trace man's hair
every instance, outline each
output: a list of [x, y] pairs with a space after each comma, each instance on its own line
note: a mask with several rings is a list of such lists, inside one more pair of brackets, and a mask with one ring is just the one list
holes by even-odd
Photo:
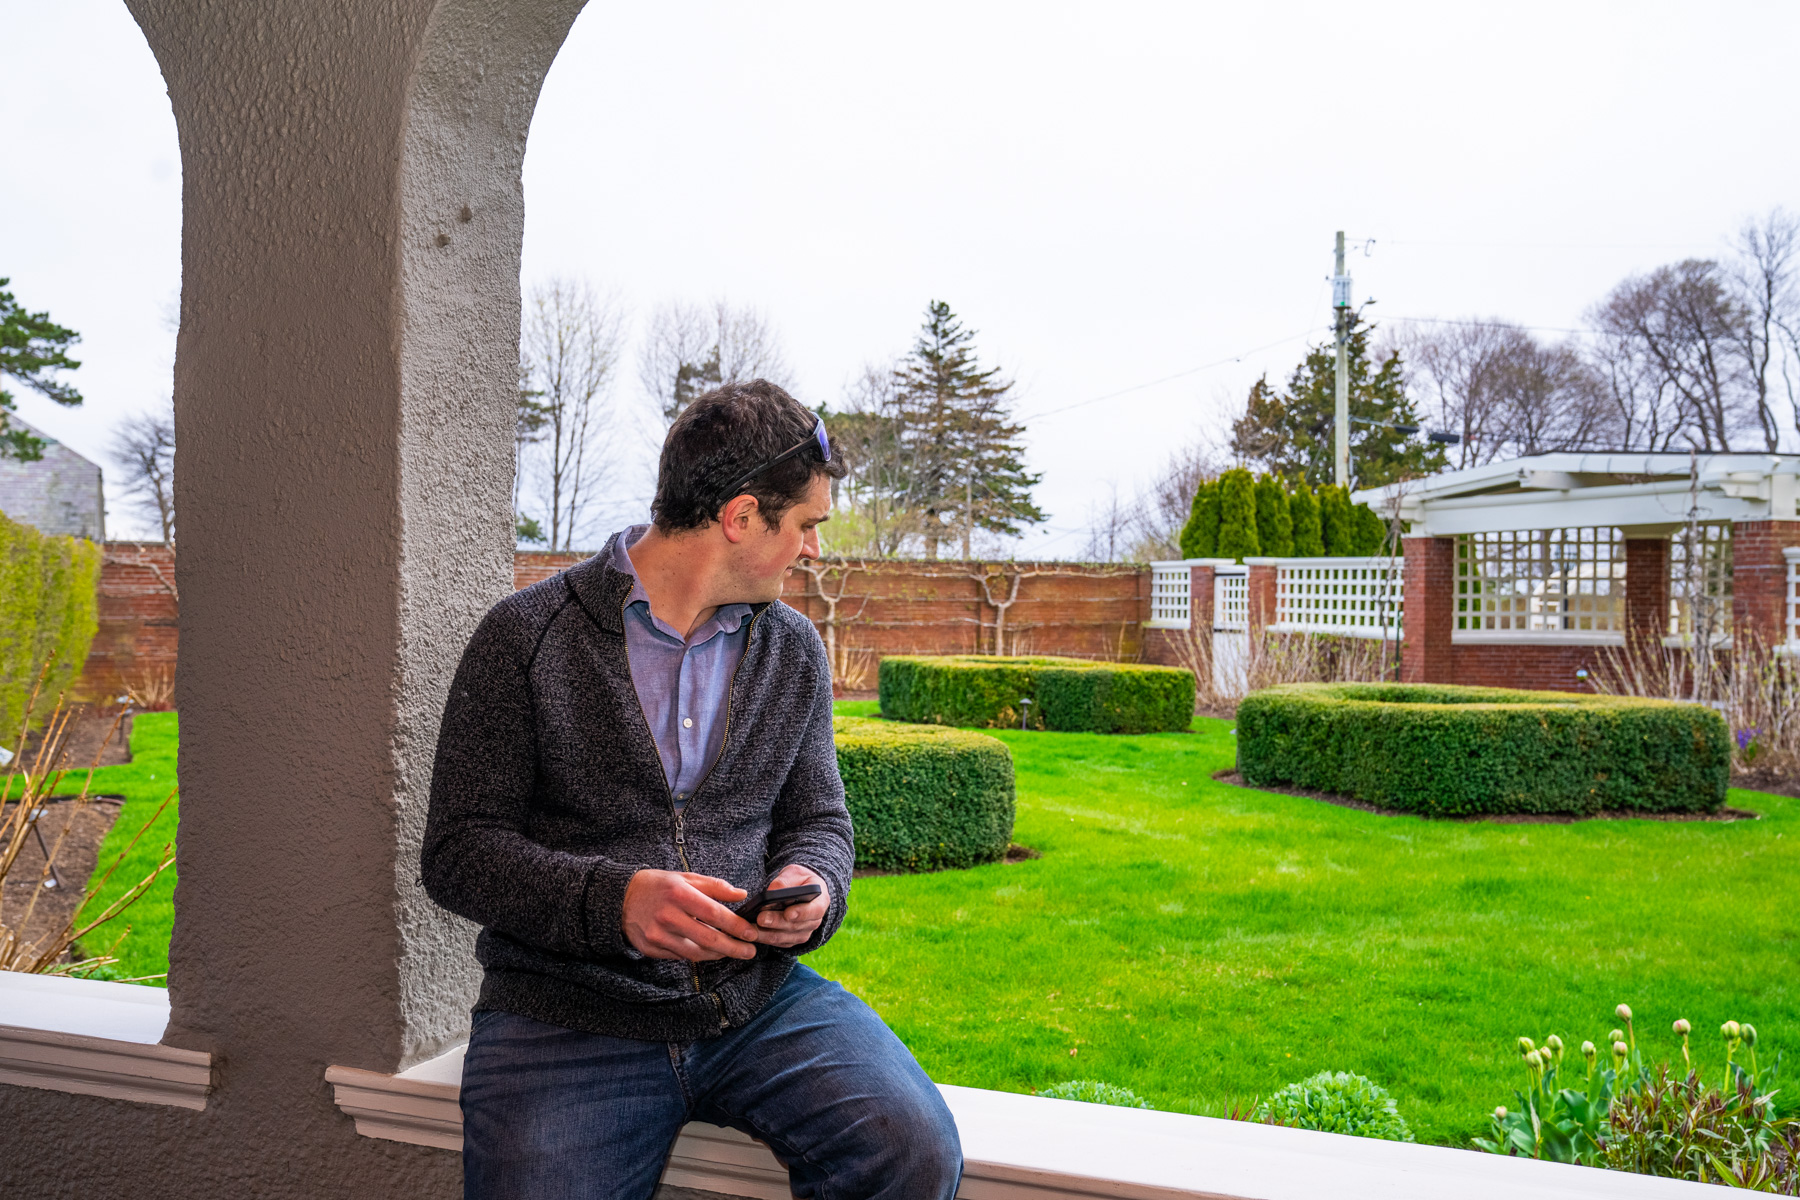
[[652, 515], [658, 529], [667, 533], [703, 528], [718, 519], [719, 510], [736, 495], [749, 494], [757, 499], [761, 515], [769, 529], [778, 527], [787, 510], [803, 499], [817, 475], [840, 479], [847, 473], [834, 444], [831, 462], [822, 462], [817, 448], [811, 445], [726, 493], [747, 472], [811, 437], [818, 418], [779, 386], [757, 378], [748, 382], [730, 383], [699, 396], [675, 419], [662, 448]]

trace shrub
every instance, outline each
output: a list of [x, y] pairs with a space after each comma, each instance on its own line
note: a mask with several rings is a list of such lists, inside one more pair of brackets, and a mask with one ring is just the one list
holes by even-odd
[[1219, 557], [1239, 560], [1262, 553], [1257, 526], [1255, 483], [1248, 469], [1236, 468], [1223, 473], [1219, 479], [1220, 529], [1215, 553]]
[[27, 704], [46, 661], [52, 665], [44, 684], [39, 713], [47, 712], [83, 665], [97, 628], [97, 588], [102, 556], [100, 548], [90, 541], [50, 535], [0, 516], [0, 744], [12, 742], [25, 718]]
[[1142, 1109], [1151, 1109], [1151, 1105], [1129, 1089], [1097, 1081], [1087, 1080], [1071, 1080], [1056, 1084], [1042, 1090], [1038, 1095], [1049, 1098]]
[[1347, 489], [1333, 485], [1320, 485], [1316, 492], [1320, 512], [1321, 536], [1325, 556], [1354, 555], [1356, 551]]
[[1295, 549], [1290, 502], [1284, 481], [1277, 477], [1265, 474], [1255, 483], [1256, 518], [1261, 554], [1276, 557], [1288, 557], [1295, 555]]
[[1183, 558], [1202, 558], [1215, 556], [1217, 547], [1220, 521], [1219, 498], [1219, 486], [1216, 480], [1208, 480], [1200, 483], [1191, 506], [1190, 515], [1180, 535], [1179, 547]]
[[[1019, 727], [1023, 719], [1031, 728], [1108, 733], [1139, 733], [1187, 730], [1194, 710], [1194, 675], [1180, 668], [1049, 657], [927, 656], [887, 656], [880, 661], [878, 681], [881, 713], [893, 720], [933, 724], [990, 727]], [[1022, 714], [1021, 700], [1031, 701]]]
[[1324, 555], [1324, 545], [1320, 522], [1320, 512], [1318, 499], [1310, 488], [1301, 483], [1294, 491], [1290, 499], [1290, 513], [1294, 556], [1316, 557]]
[[1350, 508], [1351, 539], [1357, 555], [1371, 556], [1380, 554], [1384, 549], [1388, 533], [1387, 524], [1367, 505], [1355, 505]]
[[1705, 706], [1635, 698], [1433, 685], [1349, 683], [1286, 685], [1251, 694], [1237, 713], [1238, 765], [1250, 785], [1279, 783], [1344, 795], [1381, 806], [1432, 816], [1508, 813], [1592, 813], [1609, 810], [1711, 812], [1724, 804], [1732, 743], [1723, 718]]
[[1253, 1115], [1254, 1120], [1312, 1130], [1406, 1142], [1415, 1140], [1407, 1124], [1399, 1114], [1395, 1102], [1384, 1089], [1362, 1075], [1326, 1071], [1280, 1089], [1257, 1105]]
[[1002, 859], [1011, 840], [1015, 800], [1013, 766], [1009, 748], [997, 739], [973, 732], [841, 716], [833, 720], [837, 757], [855, 833], [857, 867], [911, 871], [966, 867]]

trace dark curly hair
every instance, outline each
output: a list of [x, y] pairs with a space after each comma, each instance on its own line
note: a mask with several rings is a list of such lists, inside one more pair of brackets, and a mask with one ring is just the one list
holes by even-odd
[[840, 479], [847, 473], [834, 444], [831, 462], [823, 462], [814, 446], [760, 473], [729, 494], [722, 494], [742, 475], [810, 437], [818, 418], [779, 386], [762, 379], [727, 384], [697, 397], [676, 419], [662, 446], [652, 515], [657, 528], [667, 534], [702, 528], [714, 522], [725, 503], [744, 493], [755, 497], [766, 526], [777, 528], [787, 510], [804, 498], [816, 475]]

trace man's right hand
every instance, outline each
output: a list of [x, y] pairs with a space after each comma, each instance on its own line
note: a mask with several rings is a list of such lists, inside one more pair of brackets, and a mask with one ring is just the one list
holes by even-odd
[[692, 873], [645, 869], [637, 871], [628, 883], [623, 902], [623, 929], [631, 945], [647, 958], [706, 961], [729, 957], [749, 960], [756, 955], [756, 927], [723, 906], [744, 899], [748, 893], [721, 879]]

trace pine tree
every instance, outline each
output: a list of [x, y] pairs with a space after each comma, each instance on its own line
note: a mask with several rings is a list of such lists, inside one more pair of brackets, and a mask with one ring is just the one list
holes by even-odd
[[1278, 557], [1293, 556], [1293, 530], [1289, 497], [1284, 483], [1277, 477], [1265, 475], [1257, 480], [1255, 486], [1258, 535], [1262, 554]]
[[1324, 554], [1328, 556], [1352, 555], [1357, 554], [1347, 489], [1331, 485], [1323, 485], [1317, 489]]
[[1352, 540], [1358, 548], [1354, 553], [1366, 556], [1373, 556], [1383, 552], [1387, 533], [1386, 523], [1366, 504], [1358, 504], [1351, 508]]
[[1290, 509], [1294, 550], [1296, 556], [1320, 556], [1324, 554], [1319, 501], [1312, 489], [1303, 483], [1296, 487], [1290, 498]]
[[1197, 490], [1193, 501], [1189, 518], [1181, 533], [1180, 547], [1183, 558], [1206, 558], [1216, 556], [1220, 523], [1219, 484], [1216, 479], [1203, 481]]
[[1047, 517], [1032, 501], [1031, 490], [1042, 478], [1025, 470], [1022, 426], [1010, 422], [1010, 394], [1014, 383], [1001, 377], [999, 367], [981, 369], [973, 342], [975, 332], [964, 328], [945, 301], [932, 301], [912, 350], [895, 368], [894, 381], [903, 427], [901, 448], [910, 478], [909, 497], [922, 519], [926, 558], [936, 559], [940, 542], [961, 536], [964, 559], [969, 556], [973, 528], [1005, 535], [1017, 535], [1022, 524], [1042, 523]]
[[[0, 382], [9, 375], [63, 406], [80, 406], [83, 398], [76, 389], [53, 378], [51, 373], [77, 369], [81, 364], [67, 356], [67, 348], [81, 339], [76, 332], [52, 322], [47, 312], [32, 312], [22, 307], [6, 289], [9, 279], [0, 277]], [[29, 462], [41, 459], [46, 443], [22, 426], [11, 425], [8, 415], [16, 409], [14, 397], [0, 386], [0, 460], [11, 458]]]
[[1237, 468], [1221, 474], [1219, 484], [1220, 506], [1220, 529], [1216, 553], [1220, 557], [1238, 560], [1261, 553], [1256, 516], [1256, 490], [1254, 478], [1247, 469]]
[[[1244, 416], [1233, 424], [1231, 449], [1247, 461], [1288, 479], [1317, 485], [1334, 480], [1335, 345], [1328, 343], [1311, 348], [1279, 394], [1262, 378], [1251, 388]], [[1376, 422], [1417, 425], [1421, 423], [1404, 389], [1404, 373], [1398, 352], [1374, 366], [1369, 360], [1371, 327], [1356, 313], [1348, 346], [1350, 434], [1352, 487], [1362, 489], [1420, 476], [1446, 467], [1445, 449]]]

